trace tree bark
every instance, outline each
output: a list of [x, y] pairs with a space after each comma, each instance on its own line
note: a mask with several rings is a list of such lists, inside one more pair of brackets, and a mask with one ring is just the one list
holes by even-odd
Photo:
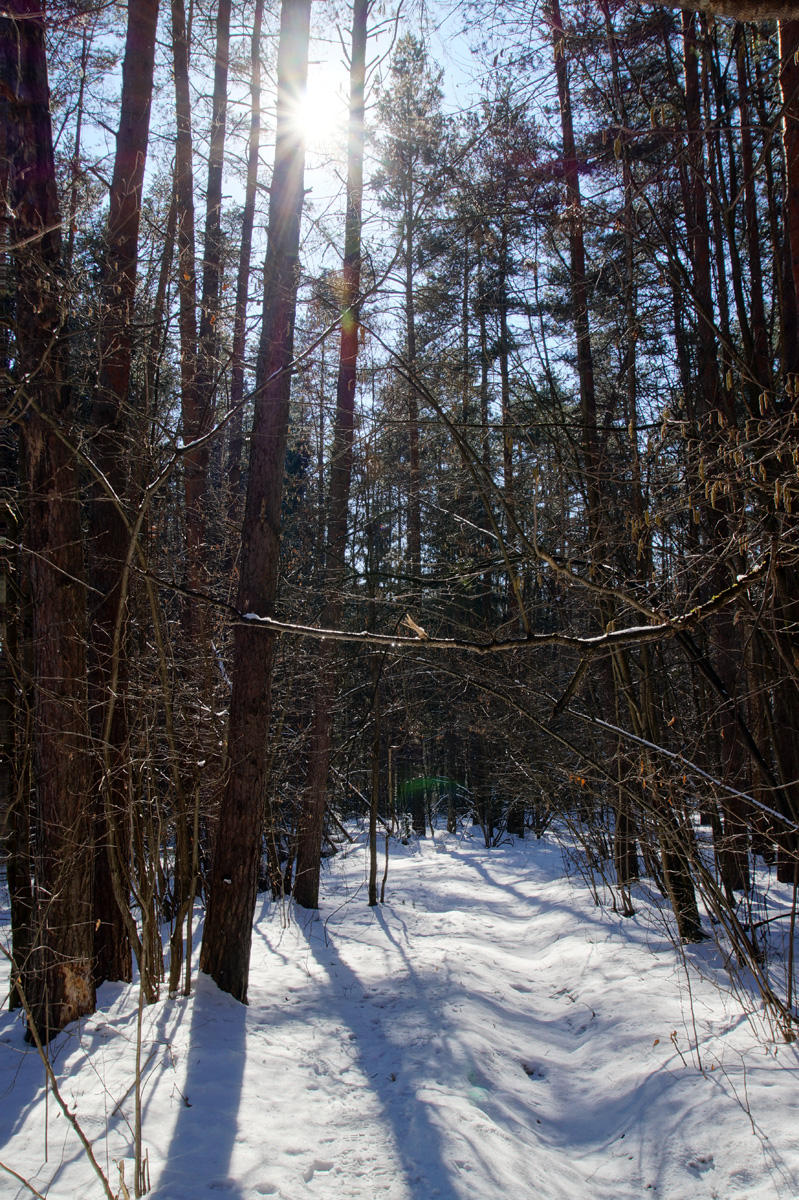
[[591, 546], [595, 547], [599, 535], [600, 469], [596, 421], [596, 399], [590, 331], [582, 202], [573, 121], [570, 86], [565, 46], [565, 36], [559, 0], [548, 0], [548, 14], [553, 39], [563, 145], [563, 162], [569, 230], [572, 302], [577, 348], [577, 367], [579, 383], [584, 468], [587, 496], [588, 527]]
[[[231, 0], [218, 0], [216, 32], [216, 52], [206, 199], [206, 209], [196, 391], [196, 425], [184, 429], [185, 440], [192, 441], [203, 436], [212, 427], [216, 396], [218, 369], [218, 324], [222, 266], [222, 229], [221, 225], [222, 191], [226, 126]], [[186, 454], [185, 483], [188, 581], [190, 589], [202, 592], [207, 581], [206, 499], [208, 480], [209, 444], [205, 443]], [[199, 643], [198, 650], [203, 653], [204, 632], [203, 609], [198, 606], [190, 609], [192, 630]]]
[[[737, 421], [734, 400], [721, 381], [715, 325], [707, 185], [705, 179], [704, 132], [700, 96], [699, 62], [707, 57], [706, 39], [699, 41], [694, 14], [683, 11], [682, 20], [685, 79], [686, 120], [689, 136], [687, 149], [689, 202], [686, 215], [689, 250], [693, 277], [702, 401], [696, 415], [703, 454], [711, 458], [720, 451], [711, 420], [714, 416], [733, 428]], [[738, 726], [738, 692], [743, 668], [740, 644], [728, 611], [714, 621], [715, 665], [730, 698], [721, 711], [722, 759], [725, 783], [745, 791], [746, 757]], [[747, 853], [748, 839], [745, 802], [728, 794], [721, 805], [724, 816], [723, 837], [718, 847], [724, 883], [731, 898], [733, 889], [747, 889], [749, 880]], [[729, 572], [723, 556], [730, 534], [729, 504], [723, 499], [704, 507], [716, 558], [711, 587], [715, 592], [729, 581]]]
[[[146, 377], [146, 386], [142, 418], [147, 421], [152, 420], [155, 414], [158, 394], [158, 380], [160, 365], [163, 358], [168, 320], [165, 320], [166, 299], [173, 266], [177, 219], [177, 198], [173, 181], [173, 185], [161, 253], [161, 260], [155, 296], [150, 317], [151, 331], [147, 354]], [[135, 492], [139, 495], [144, 482], [141, 478]]]
[[[341, 593], [344, 578], [348, 508], [352, 470], [352, 454], [358, 345], [361, 254], [361, 216], [363, 183], [365, 62], [369, 0], [354, 0], [350, 72], [350, 102], [346, 222], [343, 273], [343, 307], [335, 421], [332, 454], [326, 556], [326, 599], [321, 619], [323, 628], [339, 628], [342, 610]], [[300, 819], [294, 897], [305, 908], [317, 908], [325, 805], [333, 728], [333, 710], [337, 681], [337, 642], [322, 641], [317, 652], [319, 681], [315, 691], [307, 786]]]
[[[412, 585], [421, 604], [421, 483], [418, 402], [415, 390], [411, 386], [408, 393], [409, 437], [409, 480], [407, 533], [408, 541], [408, 554]], [[415, 219], [414, 208], [414, 181], [412, 163], [404, 185], [405, 297], [407, 352], [408, 366], [415, 371], [417, 358], [414, 293]]]
[[[177, 122], [175, 162], [179, 269], [178, 275], [182, 429], [184, 443], [188, 444], [196, 437], [201, 425], [198, 391], [197, 366], [198, 350], [196, 260], [191, 102], [189, 66], [189, 47], [184, 0], [171, 0], [173, 59]], [[184, 474], [184, 491], [187, 525], [191, 525], [190, 512], [196, 512], [195, 495], [195, 464], [188, 454]], [[184, 629], [190, 638], [193, 630], [189, 601], [183, 608]], [[187, 540], [196, 542], [196, 536], [187, 530]], [[191, 566], [188, 578], [191, 587]]]
[[243, 212], [232, 346], [232, 360], [230, 404], [234, 412], [230, 425], [228, 454], [226, 467], [229, 523], [233, 529], [238, 519], [241, 485], [241, 465], [243, 442], [243, 413], [241, 407], [244, 395], [246, 328], [253, 230], [259, 159], [261, 115], [261, 31], [263, 8], [263, 0], [256, 0], [251, 47], [251, 117], [245, 199]]
[[513, 446], [514, 440], [510, 414], [510, 384], [509, 355], [510, 333], [508, 319], [508, 251], [507, 186], [505, 186], [501, 219], [499, 267], [500, 351], [501, 412], [503, 431], [503, 483], [505, 503], [512, 514], [514, 508]]
[[[122, 78], [121, 110], [109, 207], [106, 254], [101, 299], [100, 364], [92, 411], [94, 460], [123, 503], [127, 495], [133, 439], [141, 434], [129, 397], [142, 192], [148, 145], [158, 7], [158, 0], [132, 0], [128, 7], [128, 24]], [[122, 573], [130, 542], [125, 519], [105, 491], [95, 484], [90, 509], [92, 599], [90, 609], [92, 641], [90, 688], [93, 730], [105, 759], [98, 810], [96, 814], [95, 895], [95, 981], [132, 979], [131, 949], [124, 918], [114, 886], [112, 858], [129, 840], [123, 831], [128, 803], [126, 745], [128, 737], [127, 688], [127, 598], [122, 591]]]
[[732, 19], [743, 22], [784, 21], [799, 19], [799, 5], [793, 0], [656, 0], [657, 6], [702, 13], [709, 17]]
[[[20, 596], [14, 580], [15, 573], [9, 550], [18, 541], [20, 532], [12, 505], [4, 502], [0, 507], [0, 537], [3, 550], [0, 554], [0, 832], [4, 844], [6, 876], [10, 907], [13, 971], [21, 971], [31, 946], [33, 905], [31, 845], [30, 840], [28, 733], [24, 698], [20, 699], [16, 684], [20, 677], [19, 640]], [[13, 982], [9, 994], [9, 1008], [14, 1009], [22, 1004]]]
[[[782, 21], [779, 28], [780, 58], [780, 82], [783, 104], [783, 138], [785, 157], [785, 220], [786, 248], [794, 295], [799, 301], [799, 64], [795, 61], [799, 50], [799, 19]], [[797, 368], [799, 336], [795, 327], [786, 333], [786, 342], [792, 349], [789, 365], [792, 370]], [[793, 315], [795, 321], [797, 316], [795, 309]]]
[[77, 108], [75, 136], [71, 164], [71, 179], [67, 239], [64, 254], [64, 263], [67, 271], [71, 269], [74, 247], [74, 237], [77, 230], [78, 186], [80, 171], [81, 136], [84, 108], [85, 87], [90, 39], [89, 30], [84, 25], [80, 65], [80, 81]]
[[752, 371], [758, 389], [769, 388], [771, 384], [771, 372], [764, 298], [758, 207], [755, 179], [754, 157], [749, 100], [750, 83], [747, 73], [747, 40], [743, 30], [738, 40], [736, 56], [739, 107], [741, 123], [741, 154], [744, 184], [747, 248], [749, 265], [751, 321], [753, 343]]
[[377, 883], [377, 827], [380, 793], [381, 712], [380, 707], [380, 684], [381, 666], [377, 657], [373, 655], [371, 671], [373, 726], [371, 753], [371, 790], [369, 812], [369, 863], [368, 906], [374, 907], [378, 904]]
[[33, 753], [38, 825], [34, 946], [24, 970], [24, 985], [42, 1041], [94, 1007], [91, 784], [86, 673], [86, 601], [77, 458], [62, 437], [71, 416], [67, 348], [62, 332], [65, 316], [61, 276], [61, 222], [56, 185], [45, 44], [44, 13], [30, 0], [13, 0], [0, 20], [0, 77], [3, 81], [1, 118], [6, 125], [10, 224], [17, 268], [16, 353], [24, 410], [21, 421], [30, 492], [28, 535], [33, 612], [35, 729]]
[[[262, 336], [258, 363], [248, 485], [243, 530], [237, 608], [243, 613], [272, 614], [277, 585], [281, 505], [289, 412], [290, 383], [299, 264], [299, 242], [304, 190], [304, 144], [293, 115], [307, 82], [310, 0], [283, 0], [278, 55], [277, 131], [270, 203]], [[220, 812], [200, 968], [213, 977], [219, 987], [246, 1003], [253, 915], [255, 906], [262, 829], [274, 638], [245, 619], [235, 627], [233, 681], [228, 739], [229, 777]]]

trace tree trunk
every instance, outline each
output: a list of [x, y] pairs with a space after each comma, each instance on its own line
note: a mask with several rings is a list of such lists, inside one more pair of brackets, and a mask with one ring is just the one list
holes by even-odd
[[[480, 460], [486, 474], [490, 469], [491, 462], [489, 420], [489, 376], [490, 358], [488, 346], [485, 287], [483, 265], [483, 234], [481, 229], [478, 234], [477, 257], [478, 285], [478, 307], [480, 354], [480, 411], [481, 445]], [[480, 603], [482, 619], [486, 628], [490, 628], [493, 619], [492, 602], [493, 584], [491, 571], [487, 570], [482, 573]], [[478, 553], [485, 554], [485, 547], [481, 546]]]
[[[407, 534], [408, 540], [408, 557], [413, 590], [417, 593], [417, 602], [421, 604], [421, 491], [418, 402], [416, 391], [410, 386], [408, 394], [409, 434], [409, 478]], [[407, 355], [409, 368], [415, 372], [417, 355], [415, 321], [414, 287], [415, 221], [413, 202], [414, 181], [412, 171], [405, 183], [404, 237], [405, 241], [405, 298]]]
[[[694, 14], [682, 13], [685, 78], [686, 118], [689, 135], [688, 148], [689, 179], [688, 234], [696, 305], [702, 404], [697, 416], [704, 454], [713, 457], [719, 449], [710, 419], [715, 416], [729, 426], [737, 424], [733, 396], [725, 390], [719, 375], [718, 347], [714, 324], [713, 289], [710, 256], [711, 242], [703, 144], [703, 126], [700, 98], [699, 59], [706, 60], [706, 41], [699, 44]], [[725, 782], [735, 789], [746, 790], [746, 755], [739, 731], [737, 698], [743, 667], [740, 643], [730, 613], [721, 613], [714, 623], [715, 665], [731, 700], [722, 709], [722, 763]], [[723, 800], [723, 836], [718, 848], [723, 878], [730, 900], [734, 889], [747, 889], [749, 880], [747, 850], [746, 802], [730, 795]], [[723, 556], [730, 534], [729, 505], [722, 499], [704, 509], [717, 559], [711, 586], [715, 592], [729, 582], [729, 572]]]
[[13, 0], [7, 16], [0, 17], [0, 77], [4, 82], [1, 119], [6, 125], [10, 224], [17, 266], [16, 356], [27, 403], [21, 426], [30, 492], [28, 543], [33, 610], [35, 728], [33, 754], [38, 823], [34, 947], [23, 972], [23, 983], [40, 1036], [45, 1040], [76, 1018], [94, 1010], [91, 785], [86, 674], [86, 604], [78, 463], [62, 436], [71, 415], [67, 352], [62, 330], [66, 315], [61, 282], [61, 225], [55, 175], [43, 12], [28, 0]]
[[[361, 252], [361, 217], [363, 182], [365, 61], [367, 37], [368, 0], [355, 0], [352, 30], [350, 116], [344, 262], [343, 267], [343, 308], [333, 448], [332, 453], [326, 557], [326, 599], [321, 618], [322, 627], [337, 628], [341, 621], [341, 592], [344, 580], [347, 522], [352, 466], [352, 452], [358, 343]], [[300, 819], [294, 897], [305, 908], [317, 908], [325, 802], [333, 729], [333, 709], [337, 680], [337, 642], [324, 640], [318, 647], [318, 684], [315, 690], [307, 785]]]
[[[786, 244], [794, 296], [799, 298], [799, 65], [796, 60], [799, 49], [799, 20], [781, 21], [779, 29], [781, 71], [780, 80], [784, 109], [783, 116], [783, 137], [785, 152], [786, 189], [785, 194], [785, 220]], [[795, 352], [788, 369], [797, 369], [796, 352], [799, 336], [795, 327], [786, 336], [786, 340]]]
[[[222, 243], [221, 213], [227, 105], [231, 0], [219, 0], [217, 12], [215, 68], [207, 186], [201, 305], [196, 390], [196, 424], [183, 430], [187, 441], [195, 440], [208, 432], [213, 422], [219, 365], [217, 355]], [[185, 471], [188, 583], [191, 590], [202, 591], [207, 581], [206, 497], [208, 480], [209, 448], [207, 443], [186, 454]], [[191, 608], [191, 626], [198, 642], [197, 651], [204, 653], [204, 624], [202, 606]]]
[[736, 57], [739, 107], [741, 123], [741, 156], [744, 180], [746, 232], [749, 267], [751, 322], [753, 345], [752, 372], [757, 389], [769, 388], [771, 384], [771, 371], [769, 357], [768, 332], [765, 313], [759, 222], [749, 101], [750, 82], [747, 75], [747, 34], [742, 30], [739, 34]]
[[381, 671], [380, 662], [376, 655], [372, 659], [372, 694], [373, 728], [371, 752], [371, 790], [369, 812], [369, 868], [368, 903], [371, 908], [378, 904], [377, 885], [377, 825], [380, 791], [381, 718], [380, 707], [380, 679]]
[[263, 8], [263, 0], [256, 0], [251, 46], [251, 117], [246, 186], [242, 223], [232, 346], [232, 363], [230, 405], [234, 411], [229, 430], [228, 456], [226, 465], [228, 504], [227, 513], [232, 532], [238, 520], [241, 485], [241, 464], [243, 441], [243, 420], [242, 403], [244, 395], [246, 324], [249, 291], [250, 269], [260, 141], [261, 106], [261, 31]]
[[[17, 521], [11, 505], [3, 502], [0, 506], [0, 543], [4, 549], [0, 557], [0, 829], [4, 845], [6, 877], [8, 889], [11, 925], [13, 972], [22, 970], [31, 946], [33, 903], [29, 802], [28, 733], [24, 700], [17, 704], [15, 682], [20, 676], [18, 636], [19, 619], [18, 592], [14, 582], [14, 570], [8, 550], [20, 539]], [[9, 1007], [14, 1010], [22, 1004], [12, 980], [9, 996]]]
[[[775, 139], [769, 138], [763, 150], [769, 237], [772, 257], [775, 301], [779, 317], [778, 325], [779, 333], [780, 367], [782, 374], [794, 371], [797, 365], [797, 320], [796, 297], [789, 261], [787, 226], [783, 219], [781, 199], [784, 192], [785, 163], [782, 144], [775, 146]], [[761, 61], [760, 46], [761, 38], [752, 31], [753, 37], [757, 37], [751, 58], [755, 80], [754, 99], [758, 121], [763, 128], [769, 123], [770, 101], [767, 97], [767, 82], [769, 75]]]
[[[135, 0], [128, 6], [128, 24], [122, 83], [122, 101], [108, 216], [106, 257], [101, 295], [100, 367], [92, 411], [94, 460], [123, 503], [127, 495], [131, 450], [142, 429], [132, 420], [129, 390], [142, 192], [148, 144], [158, 6], [158, 0]], [[127, 597], [122, 590], [123, 568], [130, 543], [124, 516], [98, 484], [94, 485], [90, 512], [92, 596], [90, 610], [92, 641], [90, 688], [93, 730], [104, 756], [99, 808], [96, 815], [96, 849], [94, 869], [96, 982], [132, 979], [131, 948], [120, 900], [127, 906], [127, 898], [116, 894], [113, 877], [120, 846], [124, 858], [129, 840], [123, 829], [129, 818], [126, 751], [128, 737], [127, 688]]]
[[[278, 58], [277, 133], [271, 191], [261, 347], [259, 355], [237, 605], [240, 612], [271, 616], [277, 587], [281, 503], [289, 412], [290, 383], [299, 264], [299, 242], [304, 190], [304, 145], [294, 119], [295, 106], [304, 94], [307, 78], [310, 0], [283, 0]], [[255, 906], [262, 829], [274, 637], [245, 619], [235, 627], [233, 681], [228, 739], [229, 779], [220, 810], [200, 968], [240, 1001], [246, 1002], [253, 914]]]
[[589, 537], [591, 546], [595, 547], [599, 535], [600, 469], [596, 419], [596, 400], [590, 331], [582, 202], [573, 123], [570, 86], [565, 46], [565, 36], [559, 0], [548, 0], [548, 11], [554, 46], [556, 75], [561, 119], [567, 211], [569, 215], [570, 278], [577, 349], [577, 367], [579, 380], [583, 454], [587, 499]]
[[[193, 169], [193, 146], [190, 78], [190, 32], [187, 26], [184, 0], [171, 0], [173, 61], [176, 107], [175, 183], [177, 206], [179, 323], [182, 433], [184, 444], [194, 440], [201, 425], [198, 396], [197, 359], [198, 355], [196, 257]], [[175, 836], [174, 908], [182, 914], [191, 889], [190, 821], [185, 804], [185, 790], [182, 786], [176, 799]], [[195, 631], [194, 606], [197, 602], [185, 596], [181, 611], [183, 632], [189, 648], [193, 645]], [[187, 455], [184, 472], [184, 496], [187, 526], [194, 499], [194, 466], [191, 455]], [[187, 584], [191, 586], [191, 555], [188, 554]], [[187, 530], [187, 543], [197, 538]]]
[[[177, 200], [174, 182], [172, 190], [161, 254], [161, 260], [155, 296], [150, 317], [151, 331], [147, 355], [146, 384], [142, 415], [143, 421], [151, 421], [155, 415], [158, 392], [158, 379], [160, 366], [163, 359], [168, 321], [164, 321], [167, 295], [173, 266], [177, 218]], [[142, 477], [138, 479], [134, 494], [140, 495], [144, 481]]]
[[[184, 443], [188, 444], [196, 438], [202, 425], [198, 394], [197, 363], [197, 300], [192, 128], [189, 62], [189, 35], [186, 23], [184, 0], [171, 0], [174, 80], [175, 84], [177, 129], [175, 158], [179, 267], [178, 275], [182, 429]], [[184, 492], [188, 527], [195, 518], [188, 513], [196, 514], [196, 456], [187, 455], [184, 474]], [[192, 634], [191, 601], [187, 601], [183, 610], [184, 630], [190, 639]], [[196, 535], [187, 530], [187, 540], [196, 547]], [[187, 581], [191, 587], [191, 566]]]
[[514, 508], [513, 447], [514, 440], [510, 414], [510, 391], [509, 348], [510, 334], [508, 320], [508, 240], [507, 217], [503, 208], [501, 220], [499, 268], [500, 344], [499, 352], [500, 364], [501, 415], [503, 431], [503, 483], [505, 504], [512, 514]]
[[78, 186], [80, 171], [81, 137], [84, 109], [85, 87], [90, 41], [90, 34], [88, 28], [84, 26], [83, 32], [80, 65], [80, 81], [77, 108], [75, 134], [71, 164], [71, 176], [69, 210], [66, 245], [64, 252], [64, 264], [67, 271], [71, 268], [74, 246], [74, 237], [77, 230]]

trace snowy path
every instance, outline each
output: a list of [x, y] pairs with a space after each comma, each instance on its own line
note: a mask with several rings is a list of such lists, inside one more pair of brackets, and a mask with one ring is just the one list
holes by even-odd
[[[386, 906], [372, 913], [366, 905], [362, 846], [332, 860], [326, 873], [323, 911], [313, 919], [264, 903], [256, 919], [249, 1008], [241, 1007], [201, 977], [192, 1001], [163, 1001], [145, 1012], [144, 1144], [148, 1147], [154, 1197], [164, 1200], [224, 1199], [411, 1200], [634, 1200], [651, 1194], [664, 1200], [792, 1200], [799, 1195], [798, 1059], [794, 1048], [760, 1043], [734, 1001], [714, 985], [714, 953], [704, 946], [688, 952], [703, 965], [705, 978], [690, 976], [645, 904], [629, 922], [595, 908], [582, 884], [564, 879], [560, 853], [543, 842], [486, 850], [473, 841], [438, 835], [392, 856]], [[108, 985], [100, 993], [101, 1012], [57, 1043], [58, 1067], [67, 1094], [115, 1182], [114, 1157], [130, 1157], [135, 1009], [134, 990]], [[19, 1024], [7, 1013], [0, 1020], [0, 1158], [56, 1200], [101, 1194], [72, 1134], [50, 1100], [47, 1164], [44, 1160], [45, 1109], [41, 1065], [23, 1046]], [[0, 1198], [29, 1195], [8, 1177], [0, 1175]], [[690, 1047], [695, 1020], [703, 1071]]]

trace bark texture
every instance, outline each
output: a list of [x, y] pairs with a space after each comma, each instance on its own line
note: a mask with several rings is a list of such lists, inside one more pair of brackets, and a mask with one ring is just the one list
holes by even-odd
[[[343, 307], [333, 448], [332, 453], [326, 557], [326, 600], [321, 619], [323, 628], [338, 628], [342, 619], [341, 589], [344, 577], [347, 523], [351, 478], [358, 340], [361, 255], [361, 208], [363, 184], [365, 59], [367, 38], [368, 0], [355, 0], [353, 19], [345, 251], [343, 267]], [[337, 679], [336, 665], [337, 643], [323, 640], [318, 649], [318, 683], [314, 697], [307, 789], [301, 815], [294, 890], [295, 900], [306, 908], [317, 908], [325, 805], [333, 729], [333, 711]]]
[[[262, 334], [257, 370], [255, 403], [237, 605], [240, 612], [271, 616], [277, 587], [281, 504], [289, 411], [290, 382], [299, 263], [299, 239], [304, 190], [304, 143], [293, 116], [307, 81], [310, 0], [283, 0], [278, 57], [277, 133], [270, 204]], [[201, 969], [240, 1001], [246, 1001], [250, 951], [262, 833], [274, 637], [245, 620], [237, 625], [234, 637], [234, 668], [228, 740], [230, 774], [219, 817], [209, 899], [201, 956]]]
[[[217, 352], [223, 240], [221, 224], [222, 192], [227, 106], [231, 0], [219, 0], [217, 12], [215, 65], [211, 132], [206, 197], [206, 217], [203, 259], [202, 284], [194, 424], [184, 427], [184, 436], [188, 442], [199, 439], [209, 431], [213, 422], [219, 365]], [[201, 591], [207, 581], [207, 494], [209, 459], [209, 446], [207, 442], [186, 453], [185, 479], [188, 579], [190, 589]], [[200, 642], [200, 652], [204, 652], [205, 633], [201, 607], [190, 609], [192, 629]]]
[[[158, 0], [131, 0], [123, 65], [121, 109], [109, 208], [103, 287], [98, 384], [92, 408], [94, 459], [122, 503], [127, 499], [132, 443], [139, 427], [128, 395], [134, 339], [134, 310], [142, 195], [150, 122]], [[95, 938], [96, 982], [132, 979], [131, 948], [120, 900], [127, 908], [127, 899], [114, 893], [117, 846], [127, 846], [129, 839], [124, 833], [128, 795], [125, 758], [128, 731], [127, 692], [127, 597], [123, 589], [123, 570], [130, 544], [124, 515], [101, 486], [95, 484], [90, 511], [92, 600], [91, 605], [92, 652], [90, 686], [93, 731], [100, 740], [104, 761], [99, 810], [96, 815], [95, 896]]]
[[228, 494], [228, 519], [235, 525], [240, 508], [241, 466], [243, 443], [243, 422], [242, 403], [244, 395], [246, 327], [256, 190], [257, 190], [261, 116], [261, 69], [260, 52], [263, 0], [256, 0], [251, 46], [251, 116], [245, 197], [243, 210], [232, 347], [230, 404], [234, 412], [230, 425], [228, 455], [226, 466]]
[[731, 19], [744, 22], [757, 22], [777, 20], [783, 21], [799, 19], [799, 5], [792, 0], [714, 0], [657, 0], [658, 6], [695, 12], [700, 12], [708, 16]]
[[43, 13], [31, 0], [14, 0], [0, 19], [0, 77], [7, 138], [11, 239], [17, 267], [16, 349], [23, 406], [22, 431], [29, 486], [29, 517], [27, 535], [33, 608], [34, 698], [34, 777], [37, 813], [36, 883], [37, 895], [33, 947], [23, 972], [24, 987], [42, 1040], [94, 1008], [93, 948], [91, 780], [86, 673], [86, 603], [77, 462], [65, 436], [71, 414], [66, 347], [62, 332], [64, 313], [61, 261], [61, 221], [56, 188]]
[[565, 184], [565, 197], [568, 216], [572, 299], [575, 328], [582, 428], [582, 441], [590, 542], [595, 546], [599, 531], [600, 489], [600, 467], [596, 420], [596, 397], [589, 321], [587, 276], [582, 203], [572, 110], [571, 94], [565, 46], [565, 35], [559, 0], [549, 0], [548, 17], [552, 32], [563, 144], [563, 165]]

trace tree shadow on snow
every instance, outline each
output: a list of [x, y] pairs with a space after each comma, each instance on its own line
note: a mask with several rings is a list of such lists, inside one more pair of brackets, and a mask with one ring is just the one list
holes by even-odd
[[[500, 1189], [504, 1181], [495, 1176], [490, 1159], [465, 1125], [459, 1125], [458, 1115], [482, 1107], [485, 1090], [477, 1052], [471, 1053], [467, 1037], [452, 1036], [455, 1026], [450, 1010], [460, 991], [445, 966], [424, 973], [414, 968], [402, 940], [403, 931], [400, 914], [391, 912], [391, 923], [380, 908], [371, 911], [392, 950], [384, 974], [361, 977], [343, 958], [347, 937], [338, 938], [312, 919], [296, 921], [317, 964], [326, 974], [324, 1013], [350, 1030], [354, 1064], [368, 1082], [404, 1177], [403, 1181], [412, 1200], [430, 1200], [431, 1195], [447, 1200], [474, 1194], [464, 1174], [476, 1169], [468, 1159], [479, 1160], [478, 1171], [486, 1181]], [[401, 973], [397, 973], [397, 955], [401, 961]]]
[[230, 1173], [232, 1158], [237, 1139], [246, 1055], [246, 1030], [247, 1008], [219, 989], [207, 976], [198, 973], [191, 1003], [191, 1025], [184, 1053], [187, 1059], [181, 1090], [175, 1089], [175, 1101], [180, 1107], [160, 1177], [150, 1196], [157, 1200], [196, 1200], [205, 1194], [224, 1200], [244, 1197], [244, 1193]]

